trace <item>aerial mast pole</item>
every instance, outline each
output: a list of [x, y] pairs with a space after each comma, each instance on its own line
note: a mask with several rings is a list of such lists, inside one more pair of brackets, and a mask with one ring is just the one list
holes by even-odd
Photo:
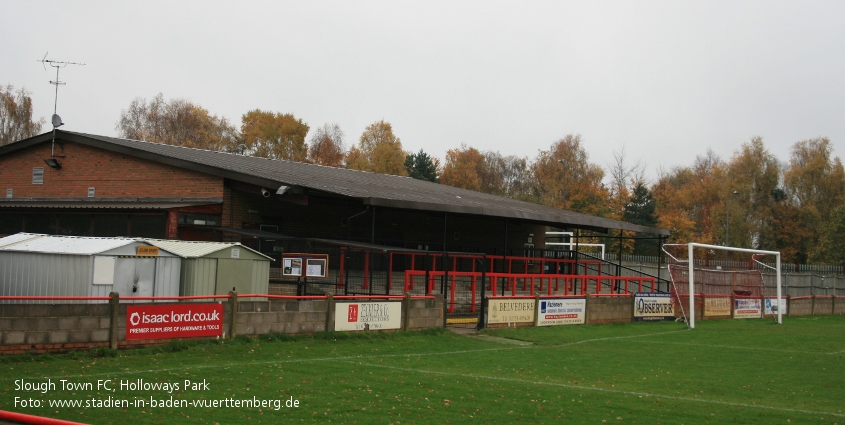
[[81, 63], [65, 61], [60, 61], [47, 59], [47, 52], [40, 61], [46, 70], [46, 64], [48, 64], [56, 69], [56, 77], [55, 81], [50, 81], [50, 84], [56, 85], [54, 101], [54, 113], [51, 120], [53, 127], [53, 137], [51, 149], [51, 158], [55, 157], [54, 152], [56, 129], [64, 124], [57, 113], [57, 105], [58, 89], [59, 85], [66, 85], [66, 83], [59, 80], [59, 69], [65, 67], [68, 65], [80, 65], [84, 67], [85, 63]]

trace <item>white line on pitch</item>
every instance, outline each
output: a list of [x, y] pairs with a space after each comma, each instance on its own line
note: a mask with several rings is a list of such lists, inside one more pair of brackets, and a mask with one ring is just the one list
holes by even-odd
[[[276, 364], [353, 360], [362, 358], [364, 356], [343, 356], [339, 357], [328, 357], [308, 359], [273, 360], [257, 362], [234, 362], [219, 364], [194, 365], [168, 368], [144, 370], [117, 371], [87, 374], [67, 375], [61, 375], [62, 378], [133, 375], [137, 374], [169, 372], [197, 369], [209, 369]], [[688, 331], [684, 330], [634, 335], [590, 339], [555, 345], [541, 346], [511, 346], [469, 350], [461, 350], [445, 352], [368, 355], [369, 358], [413, 357], [471, 354], [485, 352], [525, 349], [557, 348], [593, 342], [661, 335]], [[42, 379], [60, 376], [50, 376], [22, 377], [17, 379]]]
[[503, 377], [435, 371], [374, 364], [370, 363], [346, 361], [341, 362], [362, 366], [368, 366], [408, 372], [466, 378], [495, 380], [516, 383], [562, 387], [577, 390], [592, 391], [655, 398], [716, 404], [735, 407], [751, 408], [818, 415], [824, 415], [840, 417], [845, 417], [845, 414], [839, 413], [818, 411], [754, 404], [739, 403], [705, 399], [693, 398], [640, 392], [581, 386], [552, 382], [534, 381]]
[[677, 345], [698, 347], [721, 348], [740, 350], [756, 350], [788, 353], [809, 354], [815, 354], [832, 355], [845, 353], [845, 350], [836, 352], [813, 351], [793, 350], [759, 347], [750, 347], [736, 346], [720, 345], [700, 344], [692, 343], [672, 342], [658, 341], [640, 340], [636, 342], [655, 343], [663, 345]]

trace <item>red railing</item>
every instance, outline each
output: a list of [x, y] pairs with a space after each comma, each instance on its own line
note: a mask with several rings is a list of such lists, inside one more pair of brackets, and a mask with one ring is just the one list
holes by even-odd
[[[109, 296], [0, 296], [0, 301], [4, 300], [23, 301], [109, 301], [113, 298]], [[119, 301], [181, 301], [207, 299], [231, 299], [232, 295], [204, 295], [182, 296], [118, 296]], [[258, 298], [279, 299], [302, 300], [323, 300], [328, 299], [328, 295], [317, 295], [303, 296], [283, 295], [261, 294], [237, 294], [237, 298]], [[335, 299], [401, 299], [406, 297], [403, 295], [340, 295], [332, 297]], [[411, 295], [410, 299], [434, 299], [435, 295]]]
[[[491, 291], [491, 298], [499, 297], [493, 284], [501, 279], [505, 280], [505, 291], [510, 291], [510, 297], [517, 296], [517, 281], [521, 279], [523, 283], [523, 291], [529, 291], [528, 297], [536, 296], [535, 287], [542, 291], [544, 282], [547, 282], [546, 288], [547, 296], [553, 296], [554, 292], [559, 291], [561, 279], [564, 283], [563, 296], [577, 295], [582, 297], [586, 295], [601, 296], [629, 296], [635, 286], [637, 292], [643, 292], [644, 283], [650, 283], [651, 292], [655, 292], [655, 279], [651, 277], [606, 276], [559, 274], [517, 273], [504, 273], [469, 271], [445, 271], [405, 270], [404, 292], [411, 290], [416, 276], [428, 276], [427, 287], [427, 292], [432, 292], [436, 279], [445, 276], [449, 277], [449, 288], [448, 313], [455, 312], [457, 278], [470, 278], [470, 312], [475, 312], [477, 307], [478, 279], [483, 277], [490, 279], [486, 291]], [[612, 288], [617, 287], [621, 293], [602, 293], [602, 288], [605, 283]], [[575, 294], [576, 281], [580, 281], [580, 294]], [[595, 282], [595, 291], [589, 291], [589, 282]]]
[[[553, 266], [555, 271], [560, 270], [563, 265], [568, 265], [573, 269], [577, 266], [584, 266], [586, 275], [590, 275], [590, 265], [599, 266], [603, 263], [599, 260], [581, 260], [546, 258], [516, 256], [494, 255], [460, 254], [402, 252], [391, 252], [389, 259], [389, 270], [393, 270], [394, 256], [410, 256], [410, 266], [406, 271], [426, 271], [425, 267], [418, 269], [418, 258], [424, 259], [428, 258], [435, 259], [447, 258], [452, 260], [450, 273], [459, 271], [457, 261], [466, 259], [473, 260], [470, 270], [459, 272], [479, 272], [476, 260], [484, 260], [487, 265], [487, 273], [494, 273], [495, 269], [508, 270], [504, 273], [510, 274], [519, 273], [514, 268], [520, 268], [522, 273], [529, 273], [529, 267], [538, 265], [544, 271], [547, 265]], [[437, 261], [431, 261], [429, 272], [441, 272], [444, 270], [438, 270]], [[387, 285], [389, 291], [392, 287], [392, 272], [387, 275]], [[410, 281], [410, 286], [406, 286], [405, 291], [414, 290], [414, 282]], [[432, 292], [433, 284], [426, 288], [426, 292]], [[597, 268], [596, 273], [600, 274], [600, 268]], [[524, 282], [523, 290], [526, 290]]]

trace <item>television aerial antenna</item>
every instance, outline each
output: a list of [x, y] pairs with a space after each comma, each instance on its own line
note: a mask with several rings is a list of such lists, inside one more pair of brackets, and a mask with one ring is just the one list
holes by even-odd
[[83, 63], [47, 59], [48, 51], [41, 60], [37, 60], [43, 64], [45, 71], [47, 63], [52, 67], [56, 68], [56, 80], [49, 83], [56, 86], [54, 101], [54, 113], [51, 119], [51, 122], [53, 126], [53, 148], [51, 148], [51, 157], [54, 157], [54, 150], [56, 129], [64, 124], [57, 112], [57, 105], [58, 89], [59, 85], [66, 85], [66, 82], [61, 81], [59, 78], [59, 70], [69, 65], [78, 65], [83, 66], [87, 64]]
[[56, 68], [56, 80], [49, 83], [56, 86], [54, 101], [54, 113], [52, 119], [52, 123], [55, 128], [63, 124], [57, 114], [57, 105], [58, 89], [59, 85], [66, 85], [66, 82], [61, 81], [59, 78], [59, 73], [60, 69], [65, 67], [68, 65], [78, 65], [83, 66], [87, 64], [83, 63], [47, 59], [48, 52], [44, 56], [40, 61], [46, 70], [46, 65], [48, 64], [52, 67]]

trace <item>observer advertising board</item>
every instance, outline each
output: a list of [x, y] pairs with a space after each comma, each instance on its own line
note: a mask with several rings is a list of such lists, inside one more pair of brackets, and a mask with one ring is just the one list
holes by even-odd
[[401, 329], [401, 302], [336, 302], [335, 306], [335, 331], [376, 330]]
[[704, 302], [704, 316], [731, 316], [731, 297], [705, 297]]
[[661, 293], [637, 292], [634, 298], [634, 319], [638, 321], [656, 321], [670, 319], [674, 319], [674, 311], [670, 293]]
[[547, 326], [577, 324], [585, 324], [585, 317], [586, 299], [542, 299], [540, 302], [540, 308], [537, 326]]
[[507, 323], [534, 322], [535, 299], [489, 299], [487, 314], [487, 323], [493, 324], [496, 323]]
[[223, 304], [201, 304], [190, 303], [186, 304], [152, 305], [127, 305], [126, 339], [162, 339], [188, 337], [221, 336], [223, 329]]
[[734, 299], [734, 318], [758, 318], [762, 317], [761, 299]]

